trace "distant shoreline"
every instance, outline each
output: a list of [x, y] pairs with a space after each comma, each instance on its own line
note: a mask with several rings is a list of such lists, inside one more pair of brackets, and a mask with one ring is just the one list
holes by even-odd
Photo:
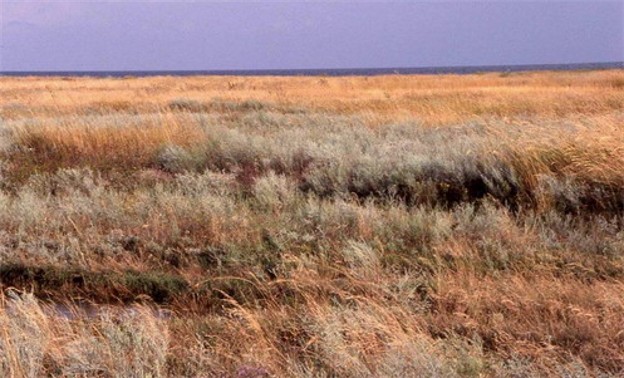
[[505, 73], [529, 71], [564, 71], [585, 70], [624, 69], [624, 62], [606, 62], [602, 63], [547, 64], [511, 65], [467, 66], [425, 67], [369, 68], [321, 69], [282, 69], [260, 70], [187, 70], [175, 71], [160, 70], [132, 71], [0, 71], [0, 76], [11, 77], [40, 76], [38, 77], [55, 76], [100, 77], [114, 77], [118, 78], [129, 77], [174, 76], [371, 76], [401, 74], [405, 75], [424, 74], [468, 74], [492, 72], [498, 72]]

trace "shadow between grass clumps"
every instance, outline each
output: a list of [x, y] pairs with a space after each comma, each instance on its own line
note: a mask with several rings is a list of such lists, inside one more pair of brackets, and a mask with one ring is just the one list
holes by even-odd
[[619, 216], [624, 212], [624, 185], [620, 182], [602, 182], [598, 180], [586, 180], [566, 178], [560, 179], [550, 176], [545, 176], [540, 179], [540, 192], [549, 203], [553, 209], [560, 213], [573, 215], [579, 217], [595, 214]]
[[51, 266], [35, 267], [19, 263], [8, 263], [0, 266], [0, 283], [5, 287], [13, 287], [33, 290], [38, 296], [54, 298], [58, 295], [66, 296], [68, 294], [75, 296], [86, 297], [93, 300], [102, 300], [108, 302], [131, 302], [142, 296], [146, 295], [157, 304], [171, 303], [179, 296], [188, 294], [191, 288], [187, 281], [180, 277], [162, 273], [128, 271], [124, 272], [92, 272], [79, 269], [65, 269]]
[[187, 280], [180, 276], [158, 272], [139, 272], [131, 270], [123, 272], [94, 272], [76, 268], [68, 269], [51, 266], [36, 267], [20, 263], [0, 264], [0, 287], [4, 289], [12, 288], [31, 291], [40, 298], [65, 300], [69, 297], [86, 299], [101, 303], [131, 303], [147, 299], [158, 305], [182, 303], [189, 300], [195, 303], [210, 307], [222, 302], [233, 300], [239, 303], [253, 303], [264, 298], [264, 294], [255, 283], [247, 279], [231, 276], [210, 278], [197, 285], [191, 285]]
[[445, 208], [452, 208], [465, 203], [478, 203], [487, 198], [494, 200], [515, 212], [524, 207], [531, 207], [535, 205], [535, 196], [531, 189], [517, 177], [513, 167], [502, 162], [490, 165], [475, 161], [468, 161], [462, 166], [453, 168], [433, 162], [415, 168], [392, 168], [382, 174], [374, 176], [364, 176], [355, 168], [350, 169], [342, 178], [337, 180], [328, 173], [318, 170], [304, 177], [298, 186], [302, 192], [314, 194], [322, 198], [332, 197], [343, 194], [353, 195], [362, 200], [371, 198], [397, 200], [411, 206], [427, 206]]

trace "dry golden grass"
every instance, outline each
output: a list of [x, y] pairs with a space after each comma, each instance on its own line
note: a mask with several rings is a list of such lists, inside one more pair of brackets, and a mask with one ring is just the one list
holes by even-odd
[[0, 296], [0, 376], [174, 376], [445, 377], [622, 376], [624, 369], [624, 70], [425, 76], [304, 77], [0, 78]]
[[122, 166], [128, 168], [146, 166], [156, 151], [167, 145], [174, 145], [182, 147], [189, 147], [206, 141], [205, 133], [194, 125], [188, 125], [169, 115], [163, 114], [156, 117], [131, 124], [125, 124], [118, 119], [93, 125], [80, 119], [58, 121], [45, 121], [40, 124], [16, 127], [12, 132], [15, 143], [38, 152], [38, 163], [44, 166], [49, 162], [57, 162], [55, 168], [80, 164], [98, 168], [103, 165], [109, 167]]
[[123, 111], [142, 109], [158, 110], [167, 107], [170, 102], [178, 98], [205, 103], [218, 99], [235, 102], [254, 100], [282, 106], [351, 114], [361, 114], [376, 123], [417, 118], [427, 124], [438, 124], [458, 123], [491, 116], [504, 117], [536, 116], [558, 118], [574, 114], [602, 114], [624, 108], [624, 73], [620, 70], [605, 71], [516, 73], [508, 75], [495, 73], [475, 75], [432, 75], [360, 77], [191, 77], [177, 78], [171, 77], [104, 79], [76, 78], [0, 78], [0, 94], [3, 117], [57, 116], [82, 112]]

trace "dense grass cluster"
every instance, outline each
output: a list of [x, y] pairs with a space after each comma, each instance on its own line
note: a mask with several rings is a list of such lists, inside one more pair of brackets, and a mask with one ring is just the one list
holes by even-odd
[[624, 152], [622, 71], [362, 78], [302, 78], [0, 79], [0, 376], [270, 376], [431, 377], [618, 376], [624, 373]]

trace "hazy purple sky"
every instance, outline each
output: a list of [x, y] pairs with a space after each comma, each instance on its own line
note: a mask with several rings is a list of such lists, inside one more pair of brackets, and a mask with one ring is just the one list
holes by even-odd
[[204, 2], [167, 2], [145, 1], [137, 2], [69, 1], [0, 1], [1, 44], [0, 70], [168, 70], [387, 67], [599, 62], [624, 60], [624, 1], [491, 1], [483, 2], [452, 1], [404, 2]]

